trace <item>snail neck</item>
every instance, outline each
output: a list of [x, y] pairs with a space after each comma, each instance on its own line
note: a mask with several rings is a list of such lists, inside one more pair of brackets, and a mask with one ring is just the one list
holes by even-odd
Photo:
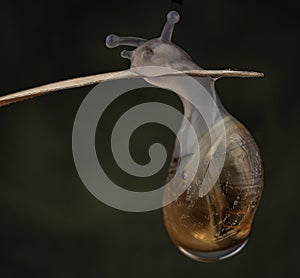
[[[222, 105], [216, 93], [215, 88], [215, 80], [208, 78], [197, 78], [197, 80], [206, 90], [209, 95], [209, 102], [203, 99], [199, 92], [199, 98], [197, 99], [198, 103], [192, 103], [187, 99], [191, 99], [188, 95], [184, 96], [179, 96], [182, 102], [184, 111], [184, 115], [190, 123], [192, 125], [188, 125], [183, 121], [177, 133], [177, 138], [184, 138], [184, 146], [181, 147], [184, 148], [180, 151], [179, 143], [176, 139], [176, 141], [174, 149], [173, 158], [176, 158], [182, 156], [186, 156], [192, 154], [196, 144], [197, 144], [204, 134], [208, 132], [209, 128], [217, 122], [219, 113], [223, 114], [225, 110]], [[194, 131], [196, 134], [196, 138], [192, 135]], [[189, 92], [187, 90], [187, 95]]]
[[[170, 90], [174, 92], [178, 95], [182, 102], [184, 110], [184, 115], [190, 124], [185, 121], [183, 121], [177, 133], [177, 138], [183, 142], [182, 149], [180, 147], [178, 140], [176, 140], [174, 149], [173, 158], [192, 154], [196, 145], [201, 138], [217, 120], [217, 116], [221, 109], [221, 115], [225, 111], [218, 98], [215, 89], [215, 80], [207, 77], [201, 77], [193, 78], [185, 76], [178, 76], [174, 77], [156, 77], [144, 78], [147, 82], [155, 86]], [[180, 70], [184, 70], [185, 68], [180, 68]], [[155, 67], [153, 70], [157, 70]], [[195, 134], [196, 132], [196, 136], [192, 136]]]

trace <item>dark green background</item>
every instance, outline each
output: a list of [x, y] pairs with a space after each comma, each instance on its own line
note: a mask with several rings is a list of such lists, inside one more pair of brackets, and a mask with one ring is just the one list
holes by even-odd
[[[271, 2], [253, 1], [184, 1], [183, 7], [166, 0], [148, 1], [2, 1], [0, 11], [0, 95], [54, 81], [96, 73], [125, 69], [130, 64], [119, 57], [120, 49], [107, 49], [104, 44], [105, 36], [111, 32], [150, 38], [158, 36], [165, 21], [165, 15], [172, 8], [179, 10], [183, 18], [175, 30], [174, 41], [191, 55], [196, 63], [207, 69], [233, 68], [257, 70], [266, 73], [265, 79], [225, 79], [217, 82], [217, 88], [225, 107], [251, 130], [261, 150], [265, 168], [265, 191], [253, 226], [252, 237], [244, 251], [231, 259], [215, 264], [205, 264], [192, 261], [180, 254], [169, 239], [163, 224], [161, 210], [145, 213], [129, 213], [116, 210], [101, 203], [89, 193], [79, 179], [73, 162], [71, 146], [73, 121], [81, 102], [92, 87], [69, 90], [27, 101], [0, 109], [0, 221], [0, 277], [209, 277], [288, 277], [300, 275], [299, 256], [299, 195], [299, 92], [298, 87], [299, 63], [299, 12], [296, 1]], [[129, 185], [163, 183], [166, 167], [150, 181], [145, 182], [126, 177], [115, 167], [102, 143], [108, 138], [112, 119], [126, 107], [145, 101], [153, 100], [173, 103], [180, 108], [180, 103], [174, 95], [166, 92], [142, 92], [120, 99], [110, 110], [97, 133], [98, 154], [105, 161], [111, 175]], [[158, 125], [136, 131], [136, 139], [132, 149], [138, 162], [147, 163], [147, 145], [158, 140], [166, 144], [170, 153], [174, 136]]]

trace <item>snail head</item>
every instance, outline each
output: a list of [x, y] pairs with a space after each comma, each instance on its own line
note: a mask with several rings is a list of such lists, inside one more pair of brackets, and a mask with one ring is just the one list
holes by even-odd
[[170, 11], [167, 15], [167, 20], [161, 33], [160, 37], [148, 40], [137, 37], [125, 37], [112, 34], [108, 35], [106, 39], [106, 46], [109, 48], [114, 48], [120, 46], [132, 46], [136, 47], [133, 51], [123, 50], [120, 57], [129, 59], [131, 62], [131, 68], [147, 66], [154, 66], [167, 67], [177, 69], [183, 69], [182, 67], [186, 62], [191, 63], [191, 58], [187, 53], [171, 41], [174, 28], [176, 23], [180, 21], [180, 14], [176, 11]]

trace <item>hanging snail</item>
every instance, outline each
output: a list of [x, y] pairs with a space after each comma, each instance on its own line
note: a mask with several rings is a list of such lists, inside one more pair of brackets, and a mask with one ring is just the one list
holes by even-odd
[[[163, 207], [163, 215], [166, 228], [171, 239], [181, 252], [193, 259], [205, 262], [212, 262], [227, 258], [239, 252], [247, 243], [251, 229], [252, 222], [261, 197], [263, 186], [263, 168], [258, 148], [253, 138], [247, 129], [224, 109], [215, 91], [215, 81], [221, 77], [263, 77], [262, 73], [227, 70], [203, 70], [191, 60], [190, 56], [171, 41], [174, 26], [181, 19], [176, 11], [170, 11], [167, 16], [167, 21], [159, 38], [149, 40], [133, 37], [121, 37], [114, 35], [109, 35], [106, 39], [106, 45], [110, 48], [124, 45], [137, 47], [132, 51], [123, 50], [120, 55], [131, 60], [131, 68], [127, 70], [72, 79], [49, 84], [0, 97], [0, 107], [23, 100], [61, 90], [89, 85], [107, 81], [128, 78], [143, 78], [152, 84], [163, 87], [169, 76], [175, 76], [186, 75], [196, 77], [198, 82], [203, 86], [218, 108], [220, 118], [216, 121], [213, 109], [211, 113], [214, 120], [212, 126], [205, 124], [201, 112], [195, 107], [203, 101], [200, 97], [192, 103], [184, 97], [180, 96], [184, 109], [184, 115], [195, 129], [197, 140], [187, 140], [185, 146], [175, 145], [167, 180], [179, 187], [186, 186], [183, 193]], [[217, 162], [222, 140], [225, 150], [220, 154], [225, 156], [217, 179], [206, 178], [212, 156], [216, 157]], [[148, 77], [142, 71], [136, 70], [144, 67], [160, 67], [174, 70], [162, 79], [160, 75]], [[223, 134], [215, 140], [211, 140], [210, 129], [217, 129], [221, 124], [224, 129]], [[183, 123], [178, 132], [177, 136], [188, 136], [190, 126]], [[197, 169], [193, 174], [190, 165], [197, 159]], [[194, 146], [201, 150], [199, 158], [194, 155]], [[166, 190], [163, 198], [167, 198], [174, 193]], [[177, 177], [173, 178], [178, 170], [181, 174]]]

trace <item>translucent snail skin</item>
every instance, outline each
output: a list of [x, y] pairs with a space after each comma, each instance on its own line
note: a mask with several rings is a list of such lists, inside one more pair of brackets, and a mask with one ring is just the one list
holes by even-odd
[[[162, 209], [166, 228], [172, 240], [182, 253], [195, 260], [206, 262], [212, 262], [227, 258], [239, 252], [247, 243], [256, 209], [261, 197], [263, 186], [263, 172], [262, 163], [257, 145], [247, 129], [224, 109], [217, 96], [214, 85], [216, 79], [209, 77], [202, 77], [198, 80], [208, 91], [221, 110], [222, 118], [226, 133], [226, 151], [225, 162], [218, 180], [215, 184], [209, 186], [210, 190], [206, 193], [201, 187], [208, 166], [206, 162], [212, 151], [218, 147], [216, 142], [210, 146], [209, 132], [204, 130], [197, 110], [182, 97], [185, 116], [191, 121], [194, 127], [199, 125], [198, 142], [201, 152], [197, 173], [187, 190], [174, 201]], [[137, 47], [132, 51], [122, 51], [121, 56], [131, 60], [131, 68], [147, 66], [155, 66], [166, 67], [181, 71], [188, 70], [197, 70], [202, 69], [192, 61], [189, 55], [171, 41], [174, 26], [179, 20], [179, 14], [175, 11], [170, 11], [167, 16], [167, 21], [159, 38], [148, 40], [131, 37], [121, 37], [114, 35], [109, 35], [106, 40], [106, 45], [110, 48], [122, 45], [128, 45]], [[173, 156], [169, 171], [168, 182], [173, 178], [179, 163], [183, 158], [179, 155], [178, 146], [175, 145]], [[189, 167], [183, 167], [184, 171], [181, 176], [181, 180], [172, 180], [181, 185], [189, 174]], [[187, 165], [194, 155], [190, 153], [183, 153], [185, 165]], [[165, 191], [165, 196], [173, 193]]]
[[[124, 45], [137, 47], [132, 51], [122, 51], [120, 56], [130, 59], [131, 65], [129, 70], [100, 74], [72, 79], [53, 83], [6, 95], [0, 97], [0, 107], [23, 100], [53, 92], [71, 88], [85, 86], [106, 81], [128, 78], [146, 78], [141, 73], [137, 73], [135, 69], [150, 66], [162, 67], [175, 70], [183, 75], [195, 76], [217, 105], [218, 109], [221, 113], [221, 120], [215, 122], [213, 128], [221, 124], [226, 128], [222, 136], [226, 136], [225, 159], [220, 174], [216, 182], [208, 183], [205, 188], [202, 183], [207, 172], [210, 157], [218, 155], [220, 141], [210, 141], [210, 127], [204, 126], [201, 114], [195, 107], [197, 103], [191, 103], [181, 96], [184, 109], [184, 115], [191, 123], [197, 135], [197, 141], [187, 141], [182, 152], [176, 142], [167, 179], [177, 186], [189, 184], [183, 194], [167, 205], [163, 209], [164, 222], [171, 239], [183, 254], [197, 261], [212, 262], [227, 258], [239, 252], [247, 243], [255, 213], [261, 197], [263, 186], [263, 168], [258, 148], [253, 138], [247, 129], [224, 109], [215, 91], [215, 81], [220, 77], [262, 77], [261, 73], [224, 70], [204, 70], [194, 63], [188, 54], [171, 41], [173, 30], [180, 17], [176, 11], [170, 11], [167, 16], [167, 21], [159, 38], [148, 40], [141, 38], [110, 35], [106, 38], [106, 45], [110, 48]], [[189, 164], [195, 157], [191, 150], [196, 144], [201, 151], [196, 175], [188, 183], [189, 177], [193, 176]], [[182, 125], [177, 135], [189, 134], [188, 128]], [[151, 78], [149, 83], [160, 85], [160, 79]], [[174, 193], [167, 190], [163, 193], [165, 199]], [[179, 170], [181, 171], [179, 177], [174, 178], [174, 173]], [[202, 101], [200, 96], [198, 102]]]

